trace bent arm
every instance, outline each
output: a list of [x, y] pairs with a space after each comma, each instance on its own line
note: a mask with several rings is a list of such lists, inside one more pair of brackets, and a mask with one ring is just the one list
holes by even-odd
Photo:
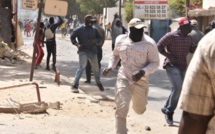
[[158, 51], [156, 47], [157, 46], [153, 46], [149, 48], [148, 54], [147, 58], [148, 57], [147, 59], [148, 63], [142, 70], [146, 71], [145, 72], [145, 74], [146, 76], [151, 74], [156, 71], [159, 65], [159, 58]]
[[71, 41], [73, 45], [78, 46], [78, 43], [76, 39], [77, 37], [77, 30], [74, 30], [71, 35], [70, 38]]
[[172, 38], [174, 38], [170, 36], [172, 35], [167, 34], [161, 38], [157, 44], [158, 50], [160, 53], [161, 54], [166, 57], [169, 58], [171, 58], [172, 55], [171, 54], [167, 52], [166, 48], [167, 46], [172, 44], [171, 41]]

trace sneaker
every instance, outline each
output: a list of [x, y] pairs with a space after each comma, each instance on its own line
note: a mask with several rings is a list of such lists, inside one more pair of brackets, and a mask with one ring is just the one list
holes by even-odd
[[50, 71], [50, 68], [48, 67], [46, 67], [46, 70]]
[[78, 86], [76, 85], [72, 85], [71, 91], [74, 93], [79, 93]]
[[87, 80], [83, 83], [89, 83], [90, 84], [92, 82]]
[[173, 125], [173, 116], [174, 112], [166, 112], [165, 118], [167, 123], [170, 125]]
[[104, 91], [104, 88], [102, 84], [101, 83], [97, 83], [97, 85], [100, 91]]
[[161, 110], [163, 114], [166, 114], [166, 108], [162, 108]]
[[56, 67], [54, 66], [53, 65], [52, 70], [54, 70], [56, 73]]

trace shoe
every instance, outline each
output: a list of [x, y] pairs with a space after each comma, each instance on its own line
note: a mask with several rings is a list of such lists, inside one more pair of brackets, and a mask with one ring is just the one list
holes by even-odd
[[50, 68], [49, 67], [45, 67], [47, 68], [45, 69], [50, 71]]
[[35, 64], [34, 69], [38, 69], [38, 65], [36, 65]]
[[83, 83], [89, 83], [90, 84], [92, 82], [87, 80]]
[[163, 114], [166, 114], [166, 108], [162, 108], [161, 110]]
[[167, 124], [172, 125], [173, 125], [173, 116], [174, 112], [166, 112], [165, 117]]
[[104, 88], [102, 84], [101, 83], [97, 83], [97, 85], [100, 91], [104, 91]]
[[76, 85], [72, 85], [71, 91], [74, 93], [79, 93], [78, 86]]
[[43, 68], [42, 65], [38, 65], [38, 68]]
[[53, 65], [52, 70], [54, 70], [56, 73], [56, 67], [54, 66]]

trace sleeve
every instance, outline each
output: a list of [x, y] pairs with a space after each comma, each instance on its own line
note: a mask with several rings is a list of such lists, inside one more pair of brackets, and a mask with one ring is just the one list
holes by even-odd
[[78, 46], [79, 43], [78, 43], [76, 39], [78, 36], [78, 29], [75, 29], [72, 33], [70, 37], [70, 39], [73, 45]]
[[215, 101], [215, 66], [214, 62], [215, 56], [215, 40], [214, 42], [215, 35], [215, 31], [211, 31], [201, 39], [196, 50], [188, 68], [183, 82], [182, 90], [179, 101], [179, 107], [185, 111], [189, 112], [190, 113], [201, 115], [205, 115], [207, 116], [214, 115]]
[[160, 63], [159, 59], [159, 55], [158, 50], [155, 44], [152, 45], [154, 46], [150, 46], [148, 52], [147, 56], [147, 60], [148, 64], [141, 70], [144, 70], [145, 72], [145, 76], [148, 76], [153, 73], [157, 70], [159, 66], [159, 61]]
[[111, 69], [115, 68], [120, 60], [119, 52], [120, 44], [119, 43], [121, 39], [122, 35], [121, 35], [117, 37], [116, 40], [116, 44], [112, 54], [110, 58], [109, 59], [108, 68], [113, 68]]
[[161, 54], [165, 54], [166, 52], [165, 48], [167, 47], [165, 46], [171, 45], [171, 38], [172, 38], [170, 33], [168, 33], [162, 37], [157, 44], [158, 48], [158, 50]]
[[[64, 21], [63, 20], [59, 15], [58, 17], [59, 19], [57, 23], [52, 25], [52, 26], [54, 30], [53, 30], [54, 32], [57, 28], [58, 27], [62, 25]], [[51, 29], [52, 29], [52, 28], [51, 27]]]

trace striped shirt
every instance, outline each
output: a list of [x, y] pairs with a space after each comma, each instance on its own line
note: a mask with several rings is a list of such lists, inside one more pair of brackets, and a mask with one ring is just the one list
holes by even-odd
[[149, 75], [155, 71], [156, 71], [159, 65], [159, 60], [158, 51], [156, 45], [156, 43], [151, 38], [146, 35], [143, 36], [142, 41], [138, 42], [134, 42], [130, 39], [128, 34], [123, 34], [125, 35], [121, 35], [116, 38], [116, 45], [112, 55], [110, 58], [109, 63], [109, 68], [115, 68], [121, 58], [121, 66], [119, 69], [118, 74], [118, 78], [126, 79], [130, 82], [128, 83], [133, 85], [134, 81], [132, 81], [132, 75], [140, 70], [144, 70], [145, 71], [145, 75], [140, 79], [146, 80]]
[[[158, 45], [158, 49], [161, 54], [168, 53], [170, 54], [177, 59], [177, 64], [173, 65], [179, 68], [181, 70], [186, 70], [187, 66], [186, 59], [186, 57], [189, 51], [192, 44], [192, 37], [189, 35], [183, 35], [180, 31], [176, 31], [174, 32], [170, 32], [165, 35], [161, 38], [157, 44]], [[163, 67], [165, 68], [166, 65], [171, 62], [170, 61], [167, 57], [164, 61]]]

